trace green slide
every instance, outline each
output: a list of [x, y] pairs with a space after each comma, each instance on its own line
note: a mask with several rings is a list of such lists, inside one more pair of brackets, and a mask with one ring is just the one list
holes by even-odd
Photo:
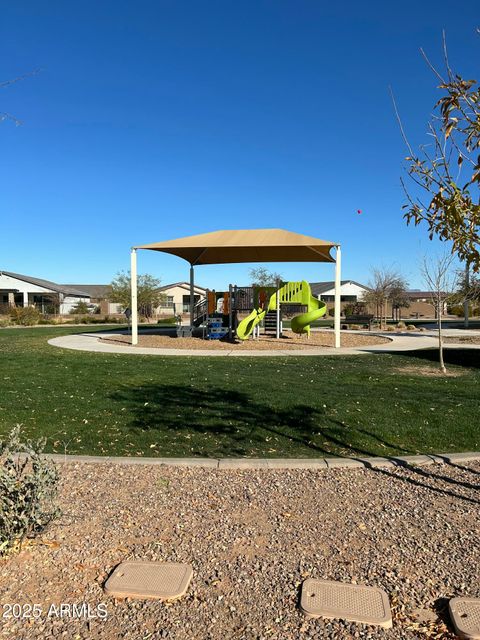
[[255, 309], [245, 319], [240, 322], [236, 330], [236, 336], [241, 340], [246, 340], [251, 334], [255, 326], [261, 322], [266, 313], [267, 312]]
[[[293, 318], [291, 322], [292, 331], [296, 333], [305, 333], [310, 334], [310, 324], [321, 317], [326, 313], [326, 304], [312, 296], [309, 283], [305, 281], [299, 282], [286, 282], [278, 291], [279, 300], [280, 304], [300, 304], [307, 307], [307, 312]], [[271, 295], [266, 309], [259, 308], [252, 311], [252, 313], [239, 323], [236, 333], [237, 337], [242, 340], [246, 340], [251, 334], [254, 328], [264, 317], [267, 312], [276, 310], [277, 302], [277, 291]], [[259, 288], [256, 297], [259, 298], [259, 291], [263, 288]], [[264, 292], [268, 289], [264, 287]]]

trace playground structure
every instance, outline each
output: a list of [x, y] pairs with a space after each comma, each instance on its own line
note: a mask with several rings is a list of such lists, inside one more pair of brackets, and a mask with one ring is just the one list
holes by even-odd
[[[327, 262], [335, 264], [335, 299], [334, 322], [335, 348], [340, 347], [340, 293], [341, 271], [341, 249], [340, 244], [280, 229], [242, 229], [217, 231], [160, 242], [134, 246], [131, 250], [131, 307], [132, 345], [138, 344], [137, 273], [137, 249], [165, 252], [182, 258], [190, 263], [190, 325], [188, 329], [191, 335], [201, 315], [200, 310], [196, 308], [194, 297], [194, 267], [198, 265], [267, 262]], [[307, 283], [285, 283], [275, 292], [266, 295], [264, 300], [249, 301], [250, 306], [245, 309], [250, 317], [242, 320], [245, 324], [237, 327], [237, 335], [247, 339], [263, 319], [265, 327], [272, 322], [272, 314], [276, 313], [276, 336], [280, 338], [280, 318], [282, 306], [292, 311], [295, 304], [300, 306], [299, 316], [293, 319], [292, 328], [298, 332], [308, 331], [311, 322], [325, 313], [324, 305], [312, 297]], [[228, 299], [223, 292], [223, 302], [230, 305], [229, 313], [228, 332], [232, 335], [234, 318], [229, 317], [235, 311], [241, 311], [239, 290], [247, 292], [248, 287], [237, 288], [237, 292], [228, 290]], [[207, 326], [211, 336], [225, 333], [224, 319], [216, 315]], [[254, 297], [253, 286], [250, 297]], [[335, 248], [335, 256], [330, 254]], [[208, 316], [208, 310], [202, 314]]]
[[[262, 286], [239, 287], [230, 285], [228, 292], [207, 291], [205, 299], [195, 305], [194, 312], [194, 327], [203, 327], [203, 337], [210, 339], [232, 338], [234, 334], [242, 341], [254, 336], [263, 321], [265, 333], [274, 332], [277, 338], [281, 337], [283, 314], [291, 317], [291, 328], [293, 332], [310, 334], [310, 324], [321, 317], [326, 313], [326, 305], [312, 296], [309, 283], [301, 280], [301, 282], [279, 282], [276, 287]], [[248, 315], [239, 322], [238, 317], [240, 313]]]

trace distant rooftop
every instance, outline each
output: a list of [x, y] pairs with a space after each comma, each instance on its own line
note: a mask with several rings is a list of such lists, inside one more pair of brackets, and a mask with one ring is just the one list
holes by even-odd
[[[335, 281], [326, 281], [322, 282], [314, 282], [310, 283], [312, 295], [317, 296], [322, 294], [330, 290], [334, 289], [335, 285]], [[364, 289], [368, 289], [367, 286], [353, 280], [341, 280], [341, 286], [351, 283], [356, 285]]]
[[101, 299], [105, 299], [109, 297], [111, 290], [111, 285], [101, 284], [65, 284], [61, 286], [80, 290], [86, 292], [90, 298]]
[[0, 270], [0, 273], [13, 278], [59, 293], [66, 295], [81, 297], [89, 297], [89, 294], [70, 285], [64, 285], [55, 283], [51, 281], [17, 273]]

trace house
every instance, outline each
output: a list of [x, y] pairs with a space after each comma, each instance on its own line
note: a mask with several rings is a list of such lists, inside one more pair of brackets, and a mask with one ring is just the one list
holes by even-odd
[[[188, 282], [177, 282], [160, 287], [158, 291], [162, 294], [163, 301], [161, 305], [154, 310], [154, 315], [159, 316], [171, 316], [189, 312], [190, 290], [190, 286]], [[120, 314], [124, 312], [122, 305], [110, 301], [111, 286], [102, 284], [70, 284], [62, 286], [78, 289], [87, 293], [90, 297], [91, 302], [100, 307], [100, 313], [109, 315], [116, 314]], [[205, 298], [206, 294], [206, 289], [199, 286], [195, 286], [195, 302]]]
[[[402, 317], [419, 318], [423, 317], [430, 318], [437, 318], [436, 306], [434, 302], [436, 295], [433, 291], [411, 290], [406, 292], [406, 296], [411, 304], [408, 308], [401, 308]], [[446, 301], [444, 305], [443, 313], [446, 313], [447, 307]]]
[[99, 308], [101, 314], [109, 315], [122, 314], [124, 310], [120, 304], [110, 301], [111, 285], [103, 284], [68, 284], [63, 286], [77, 289], [86, 292], [90, 297], [90, 301]]
[[77, 288], [66, 285], [61, 285], [50, 281], [12, 272], [0, 271], [0, 307], [21, 307], [36, 306], [43, 313], [54, 313], [67, 314], [80, 302], [90, 303], [90, 297], [88, 293]]
[[[362, 301], [364, 295], [369, 291], [368, 287], [352, 280], [342, 280], [340, 288], [341, 304], [342, 311], [347, 304], [353, 304]], [[335, 281], [327, 281], [325, 282], [315, 282], [310, 284], [312, 295], [318, 299], [326, 303], [329, 311], [333, 310], [335, 297]]]
[[[179, 315], [189, 313], [190, 309], [190, 284], [187, 282], [177, 282], [160, 287], [159, 290], [163, 295], [164, 301], [156, 310], [157, 315]], [[206, 289], [195, 284], [194, 289], [194, 298], [196, 303], [206, 297]]]

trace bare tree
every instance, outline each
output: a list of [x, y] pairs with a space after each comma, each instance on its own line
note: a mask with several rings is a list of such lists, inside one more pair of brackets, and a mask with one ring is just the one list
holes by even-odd
[[271, 272], [265, 266], [260, 266], [255, 268], [251, 268], [249, 271], [249, 276], [251, 280], [252, 286], [262, 286], [260, 287], [276, 286], [278, 281], [282, 281], [283, 279], [281, 275], [275, 272]]
[[372, 268], [371, 273], [372, 274], [368, 284], [369, 291], [365, 293], [362, 300], [369, 306], [373, 307], [376, 311], [375, 315], [379, 318], [381, 327], [386, 325], [387, 315], [388, 315], [387, 304], [389, 302], [394, 306], [404, 306], [407, 297], [406, 294], [408, 284], [403, 276], [397, 271], [391, 268]]
[[[36, 70], [15, 78], [6, 81], [0, 82], [0, 89], [4, 88], [23, 80], [28, 77], [36, 75], [42, 70], [37, 68]], [[0, 122], [5, 120], [9, 120], [13, 122], [17, 127], [23, 123], [13, 115], [7, 112], [0, 112]]]
[[468, 265], [465, 269], [459, 270], [457, 272], [457, 291], [453, 302], [463, 305], [464, 311], [464, 327], [468, 329], [468, 322], [471, 303], [478, 304], [480, 303], [480, 276], [472, 272]]
[[439, 364], [442, 372], [446, 374], [446, 369], [444, 361], [442, 320], [447, 302], [453, 298], [455, 294], [455, 274], [452, 269], [452, 264], [454, 260], [454, 256], [450, 254], [444, 254], [438, 257], [424, 258], [422, 262], [421, 271], [427, 287], [431, 294], [432, 302], [434, 306], [438, 323], [438, 334]]

